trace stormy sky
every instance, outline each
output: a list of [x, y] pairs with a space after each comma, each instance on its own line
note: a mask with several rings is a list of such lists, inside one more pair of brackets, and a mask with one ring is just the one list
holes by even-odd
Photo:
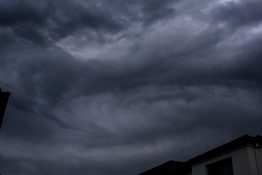
[[0, 172], [6, 175], [134, 175], [170, 159], [184, 161], [200, 153], [244, 134], [256, 135], [262, 133], [261, 125], [262, 121], [262, 68], [262, 0], [57, 0], [0, 0], [0, 87], [5, 91], [11, 91], [12, 95], [9, 102], [0, 136]]

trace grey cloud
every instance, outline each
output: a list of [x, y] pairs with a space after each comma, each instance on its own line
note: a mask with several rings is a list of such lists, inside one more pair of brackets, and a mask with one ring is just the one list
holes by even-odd
[[[116, 1], [100, 1], [76, 1], [42, 2], [24, 1], [6, 2], [1, 0], [0, 35], [1, 48], [0, 69], [0, 82], [1, 88], [12, 92], [1, 134], [0, 159], [0, 171], [5, 174], [40, 174], [87, 174], [100, 175], [117, 174], [122, 175], [138, 173], [170, 159], [185, 160], [197, 154], [242, 134], [261, 134], [261, 73], [260, 29], [251, 21], [257, 21], [261, 15], [255, 12], [248, 15], [245, 25], [236, 24], [233, 18], [242, 19], [241, 15], [236, 13], [229, 19], [223, 18], [224, 10], [232, 8], [243, 8], [251, 12], [251, 5], [245, 8], [238, 4], [230, 3], [206, 14], [198, 10], [205, 7], [205, 3], [197, 5], [188, 1]], [[86, 49], [92, 52], [92, 43], [98, 51], [106, 51], [104, 55], [85, 59], [76, 56], [67, 48], [85, 46], [80, 52]], [[227, 30], [229, 26], [221, 26], [213, 21], [225, 21], [235, 26]], [[115, 42], [124, 39], [126, 45], [122, 51]], [[68, 47], [61, 47], [58, 43], [68, 38]], [[124, 53], [114, 60], [115, 52]], [[206, 144], [202, 144], [204, 136]]]
[[26, 1], [18, 1], [8, 2], [2, 1], [1, 4], [1, 15], [0, 19], [1, 23], [1, 26], [13, 26], [19, 24], [24, 24], [22, 25], [30, 24], [39, 25], [43, 24], [46, 18], [45, 8], [38, 8], [31, 4], [27, 3], [24, 2]]
[[166, 0], [162, 1], [156, 0], [152, 0], [154, 1], [145, 1], [143, 8], [144, 15], [145, 25], [149, 25], [152, 23], [157, 22], [157, 21], [171, 16], [174, 15], [174, 6], [172, 9], [172, 1], [174, 4], [174, 1]]
[[261, 14], [262, 16], [261, 9], [261, 1], [257, 0], [253, 0], [249, 1], [231, 2], [229, 2], [224, 5], [219, 6], [218, 8], [214, 9], [214, 12], [212, 12], [215, 18], [216, 18], [220, 21], [225, 22], [233, 27], [236, 27], [244, 25], [248, 25], [257, 23], [261, 22]]
[[17, 1], [7, 2], [3, 1], [1, 6], [0, 25], [4, 27], [11, 27], [16, 34], [21, 37], [28, 40], [38, 44], [45, 44], [51, 41], [48, 40], [56, 40], [64, 37], [78, 30], [81, 30], [85, 28], [89, 28], [93, 30], [99, 30], [112, 32], [121, 30], [122, 27], [120, 23], [115, 22], [111, 16], [111, 14], [107, 14], [103, 13], [103, 9], [96, 11], [91, 8], [86, 8], [80, 4], [70, 1], [58, 2], [44, 1], [40, 3], [35, 2], [31, 1]]
[[[102, 33], [117, 33], [134, 24], [141, 21], [147, 26], [156, 22], [159, 20], [167, 18], [172, 16], [174, 10], [171, 6], [174, 1], [167, 0], [163, 1], [155, 0], [154, 2], [150, 1], [128, 1], [110, 2], [110, 5], [106, 6], [103, 4], [108, 2], [103, 0], [99, 3], [95, 3], [95, 1], [72, 1], [66, 0], [62, 2], [58, 1], [56, 2], [47, 0], [40, 2], [36, 2], [29, 0], [23, 0], [21, 1], [13, 1], [11, 2], [1, 1], [1, 11], [0, 24], [2, 27], [11, 28], [15, 34], [22, 38], [30, 41], [36, 44], [49, 44], [54, 40], [59, 40], [78, 32], [87, 30], [87, 33], [91, 31]], [[139, 13], [134, 9], [140, 9]], [[140, 14], [141, 11], [142, 17]]]

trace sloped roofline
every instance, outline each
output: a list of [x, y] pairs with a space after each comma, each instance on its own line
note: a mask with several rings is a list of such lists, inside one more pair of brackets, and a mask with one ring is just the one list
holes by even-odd
[[244, 135], [244, 136], [238, 138], [220, 146], [213, 149], [188, 160], [187, 163], [191, 164], [191, 165], [205, 161], [218, 156], [231, 152], [238, 149], [242, 148], [246, 146], [251, 146], [255, 147], [258, 146], [262, 146], [262, 136], [258, 136], [260, 135], [253, 137], [248, 135]]
[[191, 172], [191, 167], [188, 163], [184, 162], [170, 160], [162, 164], [148, 170], [139, 174], [140, 175], [159, 175], [161, 173], [167, 175], [173, 175], [173, 172], [180, 173], [186, 173]]
[[238, 149], [240, 149], [247, 146], [257, 147], [262, 148], [262, 136], [257, 136], [253, 137], [248, 135], [245, 135], [238, 138], [227, 143], [217, 147], [204, 153], [192, 158], [185, 162], [173, 161], [171, 160], [160, 165], [150, 169], [138, 175], [157, 175], [165, 173], [167, 175], [177, 173], [181, 173], [181, 170], [183, 173], [187, 173], [192, 171], [192, 166], [195, 164], [206, 161], [221, 155], [229, 153]]

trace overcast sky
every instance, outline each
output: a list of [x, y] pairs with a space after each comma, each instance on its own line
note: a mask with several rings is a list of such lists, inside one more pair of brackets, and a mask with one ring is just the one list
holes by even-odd
[[0, 87], [5, 91], [11, 91], [12, 95], [9, 102], [0, 136], [0, 172], [5, 175], [133, 175], [171, 159], [184, 161], [200, 153], [244, 134], [262, 134], [262, 90], [262, 0], [57, 0], [0, 0]]

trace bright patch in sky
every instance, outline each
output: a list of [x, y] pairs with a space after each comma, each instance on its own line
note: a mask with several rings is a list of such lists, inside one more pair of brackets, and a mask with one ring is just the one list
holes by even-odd
[[222, 4], [225, 4], [233, 2], [236, 3], [238, 3], [242, 0], [219, 0], [218, 2]]

